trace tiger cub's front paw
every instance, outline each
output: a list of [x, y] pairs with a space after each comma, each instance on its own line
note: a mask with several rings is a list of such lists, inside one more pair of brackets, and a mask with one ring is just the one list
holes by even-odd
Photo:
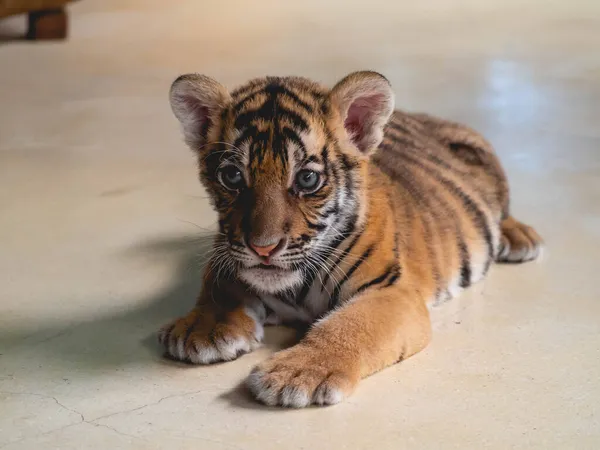
[[346, 364], [334, 355], [328, 355], [318, 350], [302, 344], [298, 344], [290, 349], [278, 352], [269, 359], [255, 368], [246, 380], [246, 384], [257, 400], [269, 406], [281, 406], [299, 408], [308, 406], [312, 404], [323, 405], [330, 405], [338, 403], [351, 394], [360, 378], [358, 371], [354, 369], [353, 364]]
[[263, 337], [263, 327], [252, 313], [244, 309], [229, 312], [222, 321], [215, 321], [214, 314], [203, 312], [200, 308], [196, 308], [187, 315], [163, 327], [159, 332], [158, 336], [160, 344], [164, 346], [165, 353], [172, 358], [197, 364], [209, 364], [214, 362], [231, 360], [258, 347]]

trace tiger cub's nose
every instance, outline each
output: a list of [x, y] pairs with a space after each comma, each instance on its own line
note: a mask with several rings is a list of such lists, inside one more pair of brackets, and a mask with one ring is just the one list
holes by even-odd
[[280, 241], [268, 245], [262, 246], [257, 245], [251, 241], [250, 246], [253, 251], [260, 256], [266, 258], [272, 255], [275, 251], [280, 249], [283, 245], [285, 239], [281, 239]]

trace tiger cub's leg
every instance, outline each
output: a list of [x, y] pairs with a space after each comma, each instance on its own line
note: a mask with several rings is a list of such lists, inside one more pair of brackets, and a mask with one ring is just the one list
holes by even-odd
[[207, 270], [208, 274], [204, 281], [203, 291], [195, 308], [186, 315], [164, 326], [159, 332], [158, 338], [167, 355], [178, 360], [199, 364], [207, 364], [215, 362], [231, 360], [258, 347], [263, 337], [263, 325], [266, 314], [263, 304], [256, 298], [250, 296], [236, 285], [216, 284], [210, 275], [211, 270]]
[[254, 369], [247, 379], [247, 385], [257, 399], [268, 405], [279, 405], [293, 407], [303, 407], [313, 404], [336, 404], [352, 393], [360, 379], [419, 352], [429, 343], [431, 331], [428, 310], [416, 291], [394, 286], [378, 290], [361, 294], [316, 323], [303, 339], [295, 346], [277, 353]]
[[500, 262], [505, 262], [520, 263], [536, 259], [541, 253], [543, 246], [543, 240], [533, 228], [516, 220], [511, 216], [509, 216], [501, 222], [501, 230], [502, 234], [500, 244], [500, 249], [496, 259]]

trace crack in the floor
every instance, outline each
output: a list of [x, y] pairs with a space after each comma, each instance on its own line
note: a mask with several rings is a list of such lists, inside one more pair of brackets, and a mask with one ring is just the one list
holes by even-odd
[[108, 425], [104, 424], [95, 423], [99, 418], [92, 420], [87, 420], [83, 414], [78, 411], [68, 407], [62, 403], [54, 396], [36, 393], [26, 392], [22, 392], [0, 391], [0, 394], [9, 395], [19, 395], [40, 397], [52, 400], [60, 407], [79, 416], [80, 420], [78, 422], [65, 425], [58, 428], [24, 437], [15, 441], [8, 442], [0, 446], [0, 449], [7, 447], [9, 445], [15, 444], [26, 439], [38, 437], [57, 432], [73, 426], [85, 423], [97, 427], [103, 427], [123, 436], [143, 440], [143, 439], [137, 436], [124, 433]]
[[102, 427], [110, 430], [120, 435], [127, 437], [136, 439], [143, 440], [143, 439], [137, 436], [125, 433], [116, 429], [108, 425], [104, 424], [95, 423], [94, 421], [83, 421], [86, 423], [92, 425], [96, 427]]
[[169, 395], [161, 398], [155, 402], [149, 403], [141, 406], [126, 410], [119, 411], [102, 416], [95, 418], [93, 422], [111, 417], [116, 415], [129, 413], [143, 409], [147, 407], [154, 406], [164, 401], [172, 398], [181, 397], [189, 395], [194, 395], [200, 393], [204, 391], [204, 390], [198, 390], [176, 394]]
[[[97, 427], [102, 427], [110, 430], [120, 435], [131, 438], [143, 440], [141, 437], [125, 433], [109, 425], [102, 423], [98, 423], [99, 420], [105, 419], [116, 415], [129, 413], [143, 409], [148, 407], [157, 405], [166, 400], [174, 398], [197, 394], [205, 390], [196, 390], [181, 393], [168, 395], [161, 398], [155, 402], [145, 404], [135, 408], [115, 412], [102, 416], [96, 418], [92, 420], [87, 420], [83, 414], [78, 411], [68, 407], [62, 403], [55, 397], [50, 395], [28, 392], [22, 392], [0, 391], [0, 394], [11, 395], [17, 395], [34, 396], [52, 400], [60, 407], [74, 414], [78, 415], [80, 419], [78, 422], [65, 425], [61, 427], [44, 432], [24, 437], [15, 441], [6, 443], [0, 446], [0, 449], [12, 444], [15, 444], [29, 438], [37, 437], [60, 431], [66, 428], [84, 423]], [[230, 444], [206, 438], [197, 438], [207, 441], [230, 446]]]
[[0, 391], [0, 394], [11, 395], [17, 395], [34, 396], [53, 400], [56, 404], [65, 409], [71, 412], [80, 416], [82, 422], [86, 421], [84, 417], [81, 413], [66, 406], [59, 401], [56, 397], [48, 395], [36, 393], [26, 392]]

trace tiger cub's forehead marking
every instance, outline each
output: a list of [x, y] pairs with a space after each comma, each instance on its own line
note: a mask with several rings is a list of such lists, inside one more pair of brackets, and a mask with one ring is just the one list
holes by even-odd
[[229, 133], [233, 145], [232, 150], [239, 153], [238, 160], [252, 177], [264, 172], [278, 172], [282, 175], [287, 172], [289, 178], [306, 163], [311, 155], [320, 156], [320, 149], [325, 143], [324, 125], [320, 106], [325, 95], [319, 86], [300, 79], [265, 79], [251, 82], [247, 87], [243, 87], [233, 92], [232, 118]]

